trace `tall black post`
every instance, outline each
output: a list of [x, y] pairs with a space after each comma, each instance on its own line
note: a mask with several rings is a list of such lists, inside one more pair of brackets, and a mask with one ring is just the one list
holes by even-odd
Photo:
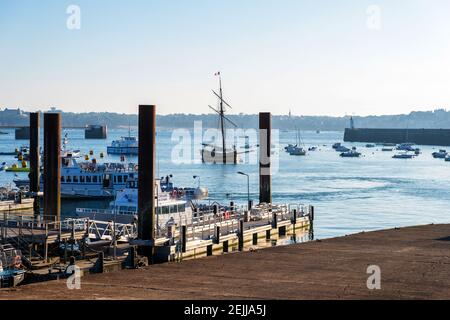
[[30, 190], [34, 195], [34, 204], [33, 208], [34, 216], [38, 217], [40, 213], [39, 202], [39, 195], [38, 197], [40, 178], [40, 162], [39, 141], [40, 113], [36, 112], [37, 113], [30, 113], [30, 147], [29, 151], [30, 159], [30, 176], [29, 174], [30, 182]]
[[61, 113], [46, 113], [44, 116], [44, 216], [50, 216], [58, 221], [60, 220], [61, 212], [60, 192], [61, 186], [61, 161], [60, 157], [61, 145]]
[[153, 260], [155, 233], [155, 187], [155, 178], [156, 124], [156, 107], [153, 105], [139, 105], [139, 147], [138, 180], [138, 215], [138, 236], [140, 240], [149, 241], [150, 245], [144, 245], [139, 247], [139, 254], [148, 257], [150, 264]]
[[259, 157], [260, 165], [259, 169], [260, 183], [260, 203], [272, 203], [271, 184], [271, 120], [271, 113], [259, 113], [259, 134], [260, 140]]

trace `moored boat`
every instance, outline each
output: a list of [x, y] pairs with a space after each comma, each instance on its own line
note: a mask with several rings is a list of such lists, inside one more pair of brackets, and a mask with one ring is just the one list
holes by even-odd
[[391, 158], [396, 159], [410, 159], [414, 158], [415, 155], [414, 154], [410, 154], [410, 153], [405, 152], [403, 153], [396, 154]]
[[346, 158], [351, 158], [360, 157], [361, 155], [361, 153], [356, 151], [357, 150], [349, 150], [351, 151], [341, 153], [340, 156]]
[[442, 149], [437, 152], [433, 152], [432, 154], [433, 158], [440, 159], [445, 159], [449, 153], [445, 150]]
[[119, 140], [116, 140], [112, 141], [111, 145], [107, 147], [107, 153], [109, 154], [122, 155], [138, 155], [138, 141], [135, 137], [129, 136], [127, 137], [123, 137]]

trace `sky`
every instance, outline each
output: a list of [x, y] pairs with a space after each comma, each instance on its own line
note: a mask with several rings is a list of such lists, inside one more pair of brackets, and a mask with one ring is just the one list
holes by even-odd
[[[217, 0], [38, 0], [0, 0], [0, 107], [19, 107], [27, 111], [44, 110], [52, 106], [71, 112], [107, 111], [123, 113], [137, 113], [138, 104], [155, 104], [159, 114], [184, 113], [210, 113], [208, 105], [216, 106], [217, 101], [210, 90], [218, 87], [217, 71], [221, 72], [225, 99], [234, 107], [228, 113], [254, 113], [268, 111], [277, 114], [312, 115], [371, 115], [407, 113], [420, 110], [447, 109], [450, 102], [450, 0]], [[72, 5], [78, 6], [80, 12], [67, 11]]]

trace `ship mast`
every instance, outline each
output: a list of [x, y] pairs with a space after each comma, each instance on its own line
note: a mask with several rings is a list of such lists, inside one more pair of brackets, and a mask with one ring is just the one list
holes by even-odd
[[219, 87], [220, 93], [219, 91], [220, 97], [220, 108], [219, 110], [221, 131], [222, 137], [222, 148], [223, 162], [225, 165], [226, 161], [226, 142], [225, 137], [224, 118], [223, 98], [222, 84], [220, 72], [219, 74]]

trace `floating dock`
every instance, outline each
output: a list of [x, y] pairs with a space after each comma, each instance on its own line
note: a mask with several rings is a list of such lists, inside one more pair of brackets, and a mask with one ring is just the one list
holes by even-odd
[[[81, 279], [81, 290], [68, 290], [64, 280], [33, 284], [12, 290], [0, 291], [0, 299], [22, 299], [77, 300], [114, 299], [118, 300], [133, 299], [205, 299], [390, 299], [450, 299], [450, 280], [448, 276], [450, 261], [448, 251], [450, 240], [450, 225], [429, 225], [356, 234], [350, 236], [266, 249], [211, 257], [199, 260], [193, 260], [180, 263], [155, 265], [142, 269], [92, 275], [87, 275]], [[381, 270], [381, 290], [371, 290], [367, 289], [367, 266], [378, 265]]]
[[381, 143], [413, 143], [419, 145], [450, 146], [450, 129], [394, 129], [360, 128], [345, 128], [344, 141], [347, 142], [358, 142]]

